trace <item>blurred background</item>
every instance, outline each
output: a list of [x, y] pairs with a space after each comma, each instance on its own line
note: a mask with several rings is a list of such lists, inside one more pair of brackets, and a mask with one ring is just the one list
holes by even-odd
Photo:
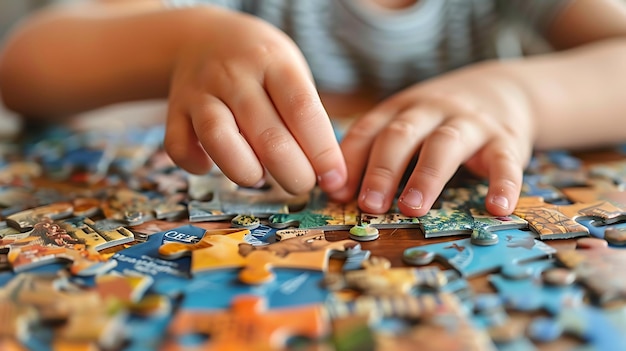
[[[95, 111], [90, 112], [85, 114], [84, 118], [80, 118], [80, 128], [97, 128], [101, 126], [106, 126], [112, 123], [128, 123], [129, 119], [140, 124], [152, 123], [163, 120], [165, 115], [166, 107], [165, 101], [147, 101], [143, 102], [121, 104], [108, 107]], [[0, 47], [3, 43], [6, 35], [23, 17], [44, 6], [52, 4], [60, 4], [85, 1], [83, 0], [0, 0]], [[21, 126], [20, 122], [16, 115], [6, 109], [0, 100], [0, 137], [15, 135], [19, 130]]]
[[[6, 34], [10, 28], [16, 24], [23, 16], [34, 10], [53, 1], [51, 0], [0, 0], [0, 45], [2, 45]], [[0, 100], [0, 136], [15, 133], [19, 127], [18, 119], [11, 113], [5, 109]]]
[[[497, 35], [496, 49], [500, 57], [510, 57], [519, 56], [523, 53], [533, 53], [544, 52], [550, 49], [530, 33], [526, 33], [516, 28], [502, 28]], [[7, 32], [14, 26], [26, 15], [45, 5], [63, 3], [80, 2], [85, 0], [0, 0], [0, 46], [4, 42]], [[133, 120], [137, 119], [138, 115], [158, 116], [163, 119], [165, 108], [165, 101], [126, 104], [104, 109], [106, 120], [114, 117], [125, 118], [130, 114], [134, 115]], [[0, 136], [13, 133], [20, 128], [18, 119], [4, 107], [0, 100]], [[94, 111], [96, 115], [102, 115], [102, 111]]]
[[[40, 7], [48, 4], [54, 2], [54, 0], [0, 0], [0, 46], [4, 42], [6, 34], [13, 26], [17, 24], [22, 17], [31, 12], [36, 10]], [[0, 100], [0, 137], [3, 136], [15, 134], [19, 128], [19, 123], [17, 117], [12, 113], [4, 108], [4, 104]]]

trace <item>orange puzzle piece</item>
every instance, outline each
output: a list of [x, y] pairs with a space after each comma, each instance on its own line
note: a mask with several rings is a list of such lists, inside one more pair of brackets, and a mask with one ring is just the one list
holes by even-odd
[[[222, 351], [249, 350], [269, 351], [283, 349], [290, 336], [300, 336], [316, 339], [320, 338], [327, 333], [322, 305], [313, 305], [267, 310], [266, 302], [262, 297], [251, 295], [240, 295], [234, 298], [231, 309], [227, 310], [183, 310], [178, 312], [169, 326], [169, 336], [162, 350], [166, 351], [181, 350], [189, 351], [194, 350], [201, 350], [205, 351], [216, 350]], [[209, 339], [202, 345], [192, 348], [188, 346], [184, 347], [177, 345], [175, 338], [189, 335], [205, 335]]]
[[311, 234], [280, 241], [269, 245], [259, 247], [246, 243], [244, 237], [250, 231], [237, 229], [233, 233], [226, 230], [207, 231], [202, 239], [196, 244], [167, 243], [161, 246], [158, 253], [164, 258], [177, 258], [190, 253], [192, 257], [191, 268], [192, 274], [210, 270], [243, 267], [238, 276], [242, 282], [249, 284], [262, 284], [270, 281], [275, 277], [270, 268], [276, 267], [322, 271], [327, 269], [329, 255], [335, 251], [345, 251], [357, 247], [359, 244], [351, 240], [332, 242], [326, 240], [323, 232], [315, 231]]
[[613, 223], [623, 218], [626, 214], [626, 210], [615, 203], [604, 200], [566, 205], [557, 205], [545, 203], [541, 197], [522, 197], [519, 201], [514, 214], [528, 221], [529, 227], [538, 234], [542, 240], [549, 239], [556, 239], [571, 238], [589, 235], [589, 230], [584, 226], [576, 222], [576, 218], [585, 219], [595, 218], [605, 223]]

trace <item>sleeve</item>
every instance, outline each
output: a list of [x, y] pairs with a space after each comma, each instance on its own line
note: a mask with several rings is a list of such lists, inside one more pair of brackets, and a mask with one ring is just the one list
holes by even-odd
[[553, 21], [564, 8], [575, 0], [499, 0], [498, 6], [506, 12], [506, 16], [512, 20], [521, 24], [543, 37], [549, 29]]

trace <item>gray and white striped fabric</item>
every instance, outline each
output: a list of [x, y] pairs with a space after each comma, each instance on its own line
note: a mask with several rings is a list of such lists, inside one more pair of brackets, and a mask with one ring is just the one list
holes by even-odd
[[169, 6], [184, 6], [213, 5], [226, 7], [258, 16], [284, 31], [296, 42], [306, 58], [319, 89], [332, 92], [351, 92], [366, 86], [380, 92], [381, 96], [388, 95], [417, 82], [478, 61], [496, 58], [495, 37], [501, 24], [514, 22], [521, 23], [540, 36], [546, 32], [555, 16], [565, 5], [574, 0], [421, 0], [411, 7], [398, 11], [388, 11], [373, 7], [368, 1], [358, 0], [163, 0]]

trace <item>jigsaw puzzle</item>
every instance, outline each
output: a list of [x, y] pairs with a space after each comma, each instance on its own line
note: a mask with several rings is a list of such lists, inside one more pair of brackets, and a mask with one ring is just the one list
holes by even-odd
[[600, 160], [560, 151], [536, 152], [524, 176], [523, 194], [513, 215], [497, 217], [485, 212], [486, 183], [460, 169], [427, 215], [419, 218], [401, 216], [395, 203], [387, 214], [362, 213], [354, 203], [333, 204], [319, 188], [303, 196], [288, 195], [269, 177], [266, 186], [256, 189], [238, 187], [216, 169], [203, 176], [189, 175], [174, 165], [161, 147], [163, 128], [145, 128], [83, 133], [61, 129], [35, 131], [20, 146], [0, 147], [0, 310], [0, 349], [44, 351], [91, 349], [125, 351], [223, 349], [313, 350], [342, 351], [420, 349], [518, 350], [577, 349], [603, 350], [624, 347], [626, 291], [621, 274], [626, 244], [626, 199], [622, 148], [609, 151], [622, 156]]

